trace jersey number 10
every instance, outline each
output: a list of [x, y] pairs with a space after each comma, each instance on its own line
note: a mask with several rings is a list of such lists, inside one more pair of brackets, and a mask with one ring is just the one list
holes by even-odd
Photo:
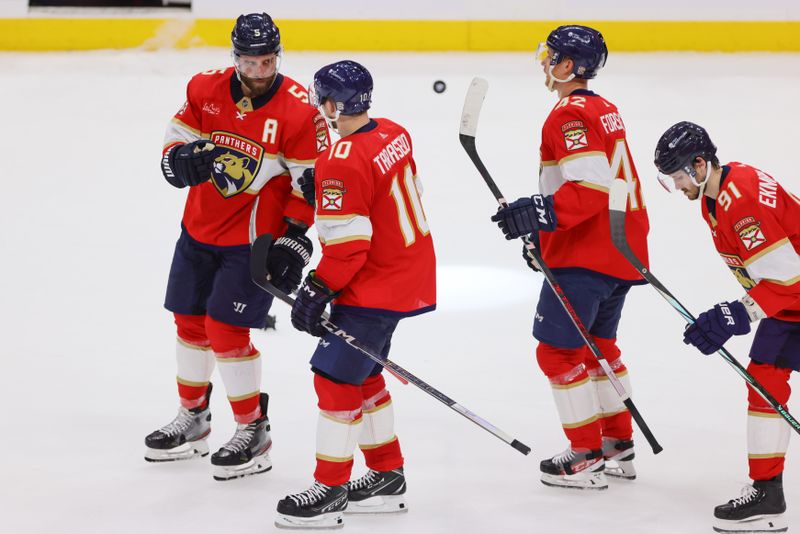
[[[395, 202], [397, 211], [399, 225], [404, 238], [406, 248], [410, 246], [416, 241], [416, 233], [409, 214], [405, 197], [407, 197], [416, 223], [416, 229], [424, 236], [429, 235], [429, 227], [423, 209], [419, 193], [410, 164], [408, 164], [404, 167], [402, 180], [399, 178], [399, 174], [394, 175], [392, 179], [390, 192]], [[403, 193], [403, 188], [405, 191], [405, 196]]]

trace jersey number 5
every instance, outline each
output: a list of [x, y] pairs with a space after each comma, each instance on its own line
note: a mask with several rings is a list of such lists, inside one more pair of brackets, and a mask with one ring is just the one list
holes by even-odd
[[[416, 241], [416, 233], [409, 214], [405, 197], [407, 197], [409, 201], [416, 225], [417, 230], [424, 236], [429, 235], [429, 227], [425, 216], [413, 173], [409, 163], [404, 168], [402, 182], [397, 175], [393, 176], [390, 191], [396, 205], [399, 225], [404, 238], [406, 248], [410, 246]], [[403, 193], [403, 188], [405, 191], [405, 196]]]

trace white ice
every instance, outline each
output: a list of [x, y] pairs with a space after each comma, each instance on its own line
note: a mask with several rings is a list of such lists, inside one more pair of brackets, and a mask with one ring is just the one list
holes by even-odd
[[[271, 531], [278, 499], [310, 486], [314, 464], [315, 398], [307, 361], [316, 341], [291, 329], [286, 305], [275, 303], [279, 330], [253, 335], [264, 356], [263, 388], [270, 393], [274, 468], [269, 474], [223, 483], [212, 481], [208, 459], [162, 465], [144, 463], [143, 436], [171, 419], [176, 411], [174, 325], [161, 305], [185, 194], [165, 184], [158, 167], [164, 127], [184, 100], [185, 84], [193, 73], [230, 63], [227, 49], [146, 53], [142, 51], [0, 55], [2, 187], [0, 206], [2, 405], [0, 508], [4, 533], [255, 533]], [[395, 401], [398, 431], [406, 460], [409, 513], [403, 516], [347, 518], [348, 532], [710, 533], [713, 507], [736, 496], [747, 479], [744, 382], [717, 356], [703, 356], [681, 343], [682, 319], [648, 286], [632, 290], [618, 335], [633, 381], [635, 402], [665, 449], [655, 457], [637, 431], [637, 481], [613, 482], [607, 492], [587, 494], [544, 487], [538, 480], [538, 460], [562, 451], [565, 444], [546, 379], [535, 364], [530, 325], [542, 278], [526, 270], [518, 242], [507, 243], [489, 220], [496, 203], [458, 143], [457, 131], [464, 94], [472, 76], [485, 76], [491, 83], [478, 131], [478, 149], [506, 196], [512, 199], [536, 191], [540, 126], [556, 99], [545, 88], [531, 54], [305, 54], [288, 52], [282, 70], [305, 85], [317, 67], [345, 57], [362, 61], [375, 74], [374, 116], [391, 117], [411, 131], [439, 264], [439, 311], [403, 322], [393, 340], [392, 359], [534, 449], [527, 458], [415, 388], [387, 379]], [[607, 67], [590, 86], [620, 106], [645, 194], [652, 227], [650, 244], [653, 271], [695, 314], [720, 301], [739, 297], [742, 291], [714, 251], [697, 204], [660, 190], [651, 164], [654, 145], [664, 128], [682, 119], [707, 126], [723, 158], [756, 165], [800, 193], [797, 165], [800, 65], [798, 55], [611, 54]], [[789, 522], [800, 529], [800, 465], [796, 448], [789, 451], [785, 481]], [[213, 451], [232, 436], [234, 423], [219, 383], [210, 445]], [[750, 336], [730, 341], [728, 348], [746, 364]], [[436, 79], [447, 81], [445, 94], [431, 91]]]

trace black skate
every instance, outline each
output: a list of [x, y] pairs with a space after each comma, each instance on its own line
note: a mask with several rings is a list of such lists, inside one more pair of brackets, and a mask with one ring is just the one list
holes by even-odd
[[277, 508], [278, 514], [275, 524], [278, 528], [293, 529], [336, 529], [344, 527], [343, 512], [348, 506], [348, 492], [347, 485], [333, 486], [327, 486], [315, 480], [311, 488], [301, 493], [290, 495], [279, 501]]
[[349, 514], [367, 514], [400, 513], [407, 512], [404, 496], [406, 485], [403, 469], [402, 467], [391, 471], [379, 472], [371, 469], [363, 476], [355, 480], [348, 482], [348, 505], [345, 512]]
[[209, 383], [205, 398], [204, 408], [187, 409], [180, 406], [177, 416], [167, 425], [149, 434], [145, 439], [146, 451], [144, 457], [148, 462], [163, 462], [188, 459], [207, 456], [209, 452], [206, 438], [210, 432], [211, 413], [209, 407], [209, 400], [213, 385]]
[[273, 467], [268, 453], [272, 445], [270, 434], [270, 424], [267, 416], [268, 398], [267, 393], [260, 393], [260, 399], [261, 417], [249, 424], [239, 424], [233, 437], [215, 453], [211, 456], [211, 462], [214, 467], [213, 478], [219, 481], [224, 481], [268, 471]]
[[714, 530], [718, 532], [731, 533], [748, 533], [786, 532], [788, 528], [787, 522], [783, 515], [786, 509], [782, 485], [782, 474], [772, 479], [764, 481], [754, 481], [753, 485], [748, 485], [743, 488], [741, 496], [715, 508], [714, 512], [715, 520]]
[[614, 438], [608, 438], [604, 437], [602, 443], [602, 448], [605, 461], [605, 472], [607, 476], [629, 480], [634, 480], [636, 477], [636, 471], [633, 464], [633, 459], [635, 458], [634, 443], [632, 440], [622, 440]]
[[543, 460], [540, 465], [542, 483], [549, 486], [579, 489], [604, 490], [608, 488], [608, 483], [604, 471], [604, 462], [602, 450], [574, 450], [569, 447], [566, 451], [550, 459]]

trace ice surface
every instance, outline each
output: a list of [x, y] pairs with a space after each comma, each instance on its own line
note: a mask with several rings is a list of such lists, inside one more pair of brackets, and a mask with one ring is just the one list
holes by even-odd
[[[230, 64], [227, 49], [178, 52], [109, 52], [0, 55], [0, 99], [5, 103], [0, 133], [3, 161], [0, 224], [3, 378], [0, 384], [3, 531], [10, 533], [140, 533], [271, 532], [277, 499], [310, 486], [314, 460], [315, 398], [307, 362], [315, 340], [291, 329], [286, 306], [276, 302], [278, 331], [253, 335], [264, 356], [263, 388], [271, 394], [274, 469], [268, 474], [225, 483], [212, 481], [208, 460], [154, 466], [143, 461], [143, 436], [172, 418], [176, 409], [173, 324], [161, 304], [185, 193], [165, 184], [158, 167], [164, 127], [184, 101], [185, 84], [194, 72]], [[507, 243], [489, 220], [496, 203], [458, 144], [457, 130], [464, 94], [472, 76], [485, 76], [491, 84], [478, 131], [478, 150], [508, 199], [535, 192], [541, 124], [556, 100], [545, 88], [531, 54], [306, 54], [287, 52], [282, 71], [306, 85], [317, 67], [347, 57], [367, 64], [376, 79], [374, 113], [403, 123], [411, 132], [439, 263], [439, 311], [402, 323], [394, 339], [391, 358], [534, 449], [527, 458], [416, 389], [387, 378], [395, 403], [398, 430], [407, 462], [409, 513], [403, 516], [347, 518], [348, 532], [710, 533], [713, 506], [735, 496], [747, 479], [744, 383], [719, 357], [704, 357], [681, 344], [682, 319], [647, 286], [632, 291], [618, 335], [634, 384], [634, 400], [666, 450], [655, 457], [637, 432], [637, 481], [612, 483], [608, 492], [589, 494], [547, 488], [538, 481], [538, 461], [565, 447], [547, 382], [535, 363], [530, 327], [542, 277], [526, 271], [518, 243]], [[660, 190], [651, 162], [654, 144], [664, 129], [681, 119], [707, 126], [723, 160], [740, 160], [761, 168], [800, 193], [797, 165], [799, 55], [613, 55], [592, 88], [620, 106], [650, 212], [652, 270], [694, 313], [743, 293], [714, 251], [697, 204]], [[213, 401], [212, 451], [229, 439], [235, 427], [220, 383]], [[785, 480], [790, 522], [800, 529], [800, 464], [790, 450]], [[746, 362], [749, 338], [731, 341], [729, 349]], [[437, 78], [448, 83], [443, 95], [431, 90]]]

